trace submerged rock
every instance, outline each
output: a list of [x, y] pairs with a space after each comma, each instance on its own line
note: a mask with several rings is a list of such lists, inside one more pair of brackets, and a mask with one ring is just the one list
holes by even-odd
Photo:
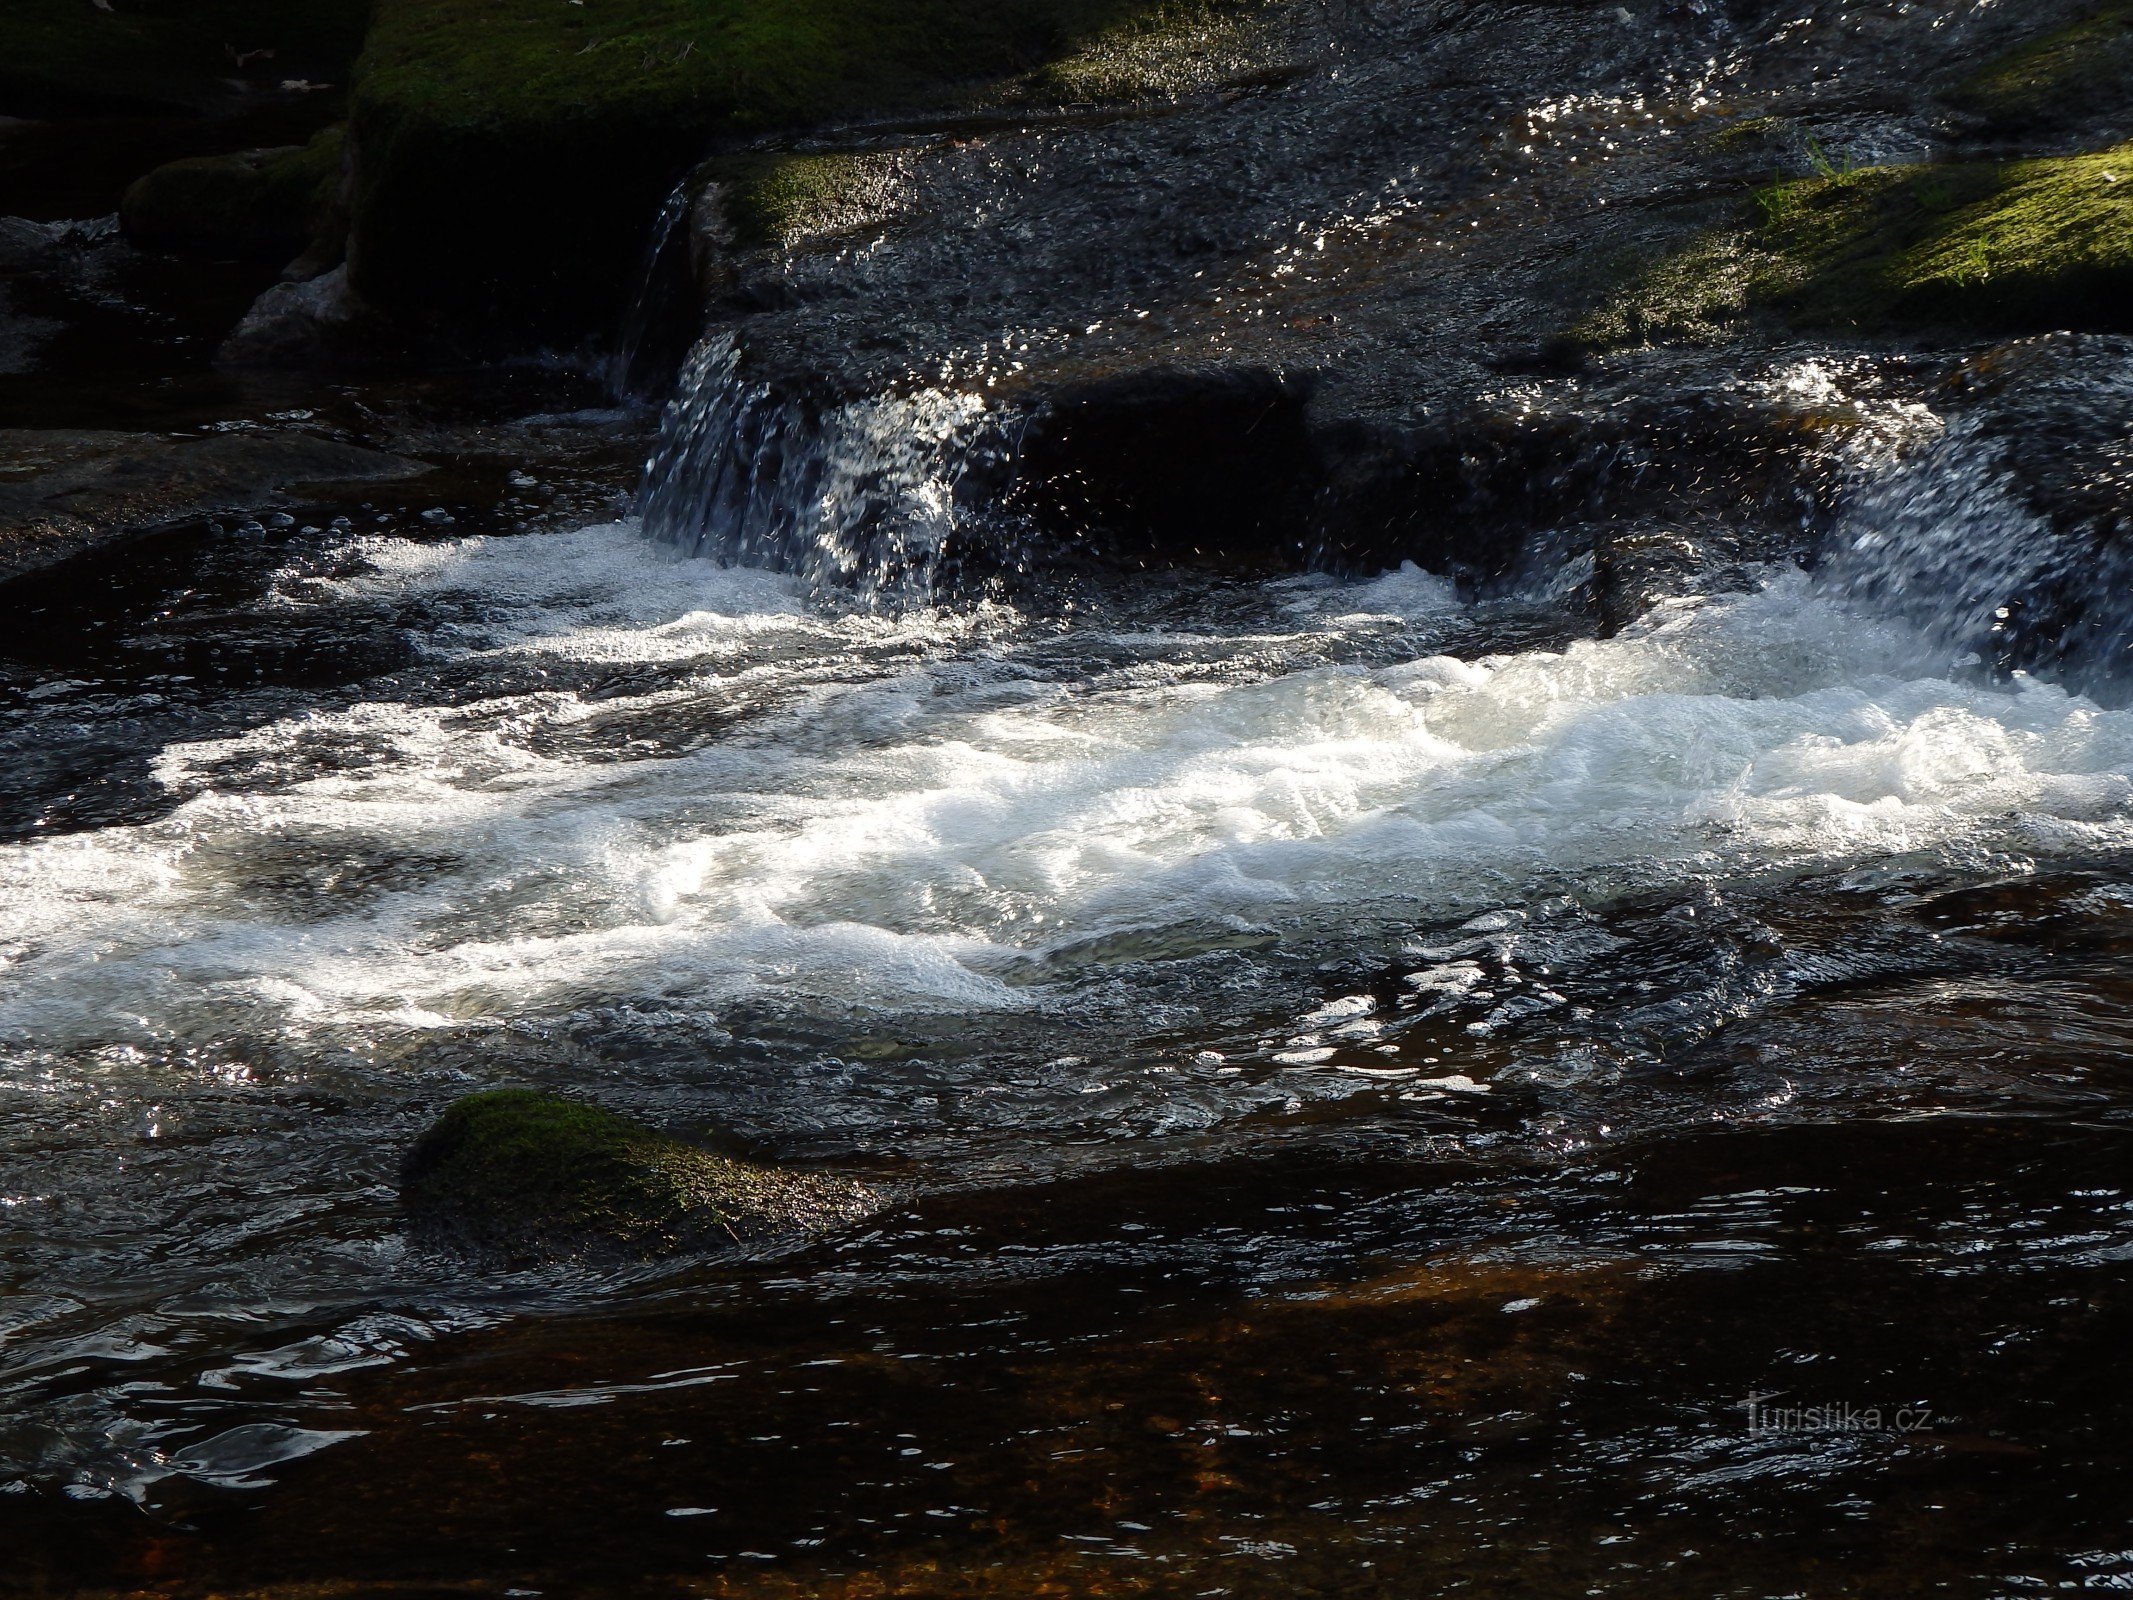
[[288, 491], [326, 485], [392, 481], [429, 472], [427, 463], [305, 433], [229, 433], [193, 438], [104, 430], [0, 429], [0, 581], [55, 564], [88, 549], [196, 516], [266, 509]]
[[416, 1141], [403, 1166], [401, 1202], [412, 1231], [426, 1242], [515, 1266], [565, 1260], [619, 1261], [710, 1249], [777, 1234], [820, 1231], [862, 1215], [877, 1203], [872, 1191], [851, 1180], [819, 1174], [787, 1172], [711, 1153], [589, 1104], [521, 1088], [478, 1093], [456, 1102]]

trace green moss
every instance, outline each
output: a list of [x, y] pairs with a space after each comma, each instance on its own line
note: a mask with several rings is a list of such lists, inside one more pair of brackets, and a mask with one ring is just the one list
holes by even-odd
[[2109, 4], [2087, 19], [2050, 34], [1992, 62], [1947, 90], [1943, 96], [1950, 104], [1982, 119], [1991, 130], [2012, 132], [2042, 127], [2081, 126], [2101, 115], [2133, 109], [2133, 3]]
[[1593, 351], [1652, 344], [1707, 344], [1721, 341], [1735, 331], [1745, 312], [1750, 274], [1739, 231], [1715, 231], [1699, 235], [1685, 248], [1654, 265], [1628, 275], [1626, 286], [1613, 290], [1597, 308], [1568, 330], [1572, 345]]
[[402, 1173], [402, 1207], [419, 1234], [480, 1256], [517, 1263], [566, 1259], [628, 1259], [728, 1244], [771, 1231], [822, 1227], [858, 1215], [872, 1199], [864, 1188], [845, 1180], [788, 1173], [711, 1154], [592, 1105], [524, 1089], [479, 1093], [452, 1104], [412, 1148]]
[[891, 216], [897, 206], [898, 158], [888, 153], [752, 153], [713, 162], [706, 176], [722, 185], [724, 212], [738, 248], [790, 248], [804, 240], [847, 231]]
[[1632, 280], [1578, 326], [1572, 335], [1593, 347], [1721, 334], [1756, 313], [1802, 328], [1876, 333], [1939, 328], [1997, 335], [2052, 330], [2133, 331], [2133, 144], [2104, 152], [2067, 158], [1868, 169], [1774, 184], [1756, 194], [1753, 224], [1707, 232]]
[[757, 130], [813, 123], [828, 117], [935, 102], [945, 88], [994, 80], [1037, 67], [1134, 19], [1202, 17], [1207, 7], [1152, 0], [590, 0], [582, 7], [536, 0], [383, 0], [363, 72], [366, 99], [456, 122], [652, 116], [680, 119], [707, 130]]
[[1026, 90], [1031, 101], [1080, 104], [1160, 99], [1207, 87], [1235, 73], [1249, 58], [1251, 10], [1243, 5], [1216, 9], [1198, 3], [1158, 2], [1144, 12], [1124, 18], [1035, 74]]
[[385, 307], [469, 325], [484, 319], [559, 335], [612, 324], [660, 197], [718, 143], [856, 116], [974, 103], [1116, 28], [1167, 6], [1203, 14], [1226, 0], [584, 0], [382, 0], [358, 79], [351, 124], [358, 152], [351, 274], [360, 292]]
[[240, 76], [275, 82], [294, 78], [342, 84], [361, 46], [371, 0], [124, 0], [107, 10], [84, 0], [5, 0], [0, 5], [0, 115], [46, 116], [110, 110], [187, 109], [228, 95], [228, 80]]
[[223, 257], [254, 256], [288, 258], [315, 246], [331, 231], [338, 206], [342, 169], [342, 133], [337, 127], [323, 131], [306, 145], [180, 160], [155, 169], [128, 188], [120, 207], [121, 223], [130, 238], [147, 247]]
[[1707, 137], [1712, 148], [1729, 153], [1755, 152], [1766, 148], [1789, 133], [1791, 125], [1786, 119], [1770, 116], [1735, 119], [1716, 129]]
[[1757, 243], [1769, 258], [1755, 274], [1750, 297], [1797, 323], [1821, 326], [1949, 326], [1996, 334], [2062, 328], [2112, 332], [2133, 327], [2133, 144], [2093, 155], [2017, 162], [1882, 169], [1788, 186], [1777, 214], [1758, 231]]

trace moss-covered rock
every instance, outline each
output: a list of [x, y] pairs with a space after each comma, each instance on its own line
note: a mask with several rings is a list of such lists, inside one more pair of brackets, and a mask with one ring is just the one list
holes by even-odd
[[2133, 144], [2093, 155], [2017, 162], [1879, 169], [1785, 186], [1763, 198], [1768, 213], [1755, 241], [1769, 258], [1756, 274], [1750, 294], [1795, 322], [1823, 326], [1956, 327], [1993, 334], [2051, 330], [2122, 331], [2133, 329]]
[[1669, 258], [1642, 272], [1573, 330], [1578, 341], [1595, 347], [1722, 337], [1756, 315], [1804, 329], [1874, 333], [1943, 330], [2002, 335], [2058, 330], [2133, 332], [2133, 143], [2100, 153], [2002, 163], [1938, 164], [1838, 172], [1772, 185], [1757, 193], [1755, 221], [1700, 233]]
[[337, 127], [323, 132], [306, 145], [179, 160], [156, 169], [129, 186], [120, 206], [121, 225], [130, 238], [145, 247], [221, 257], [250, 256], [288, 258], [306, 250], [322, 256], [334, 256], [342, 173], [342, 134]]
[[[357, 152], [351, 272], [357, 290], [391, 312], [428, 315], [466, 330], [486, 322], [563, 337], [614, 323], [660, 198], [719, 142], [859, 115], [966, 102], [1072, 52], [1165, 0], [587, 0], [382, 0], [359, 75], [351, 125]], [[1178, 11], [1222, 0], [1167, 0]]]
[[1955, 83], [1943, 95], [1950, 105], [1979, 119], [1988, 132], [2011, 133], [2058, 127], [2084, 127], [2098, 118], [2133, 111], [2133, 3], [2107, 4], [2087, 19], [2054, 32], [1988, 64]]
[[713, 1248], [761, 1236], [824, 1229], [862, 1214], [875, 1202], [869, 1190], [846, 1179], [786, 1172], [713, 1154], [591, 1105], [529, 1089], [483, 1092], [455, 1102], [416, 1142], [403, 1166], [401, 1199], [410, 1227], [426, 1241], [511, 1265], [570, 1260], [618, 1261]]
[[44, 117], [115, 111], [191, 110], [228, 99], [232, 79], [276, 84], [295, 79], [343, 84], [362, 43], [371, 0], [123, 0], [106, 7], [89, 0], [6, 0], [0, 7], [0, 115]]
[[781, 152], [743, 155], [711, 163], [705, 177], [719, 186], [719, 201], [733, 249], [791, 249], [809, 239], [835, 235], [884, 220], [898, 210], [900, 158], [891, 152]]
[[1233, 76], [1249, 55], [1251, 8], [1243, 4], [1216, 8], [1190, 0], [1159, 0], [1145, 11], [1125, 17], [1035, 74], [1026, 90], [1031, 101], [1073, 104], [1120, 102], [1168, 98], [1212, 86]]

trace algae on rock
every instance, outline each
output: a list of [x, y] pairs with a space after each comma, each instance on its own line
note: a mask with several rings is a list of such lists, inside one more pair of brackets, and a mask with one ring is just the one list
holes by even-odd
[[451, 1105], [412, 1147], [402, 1171], [402, 1205], [418, 1237], [483, 1258], [517, 1265], [562, 1260], [627, 1260], [716, 1247], [775, 1233], [816, 1231], [860, 1216], [875, 1203], [870, 1190], [850, 1180], [774, 1169], [713, 1154], [591, 1105], [525, 1088], [475, 1093]]
[[1862, 169], [1775, 183], [1755, 195], [1760, 219], [1748, 226], [1705, 232], [1622, 288], [1572, 330], [1572, 338], [1594, 347], [1714, 335], [1758, 313], [1795, 328], [1879, 333], [1954, 330], [1994, 335], [2048, 331], [2133, 332], [2133, 143], [2098, 153], [2005, 162], [1948, 163]]
[[1988, 131], [2007, 133], [2039, 128], [2082, 127], [2101, 117], [2133, 111], [2133, 4], [2115, 2], [2082, 21], [2049, 34], [1982, 67], [1944, 91], [1943, 98], [1954, 107], [1979, 118]]

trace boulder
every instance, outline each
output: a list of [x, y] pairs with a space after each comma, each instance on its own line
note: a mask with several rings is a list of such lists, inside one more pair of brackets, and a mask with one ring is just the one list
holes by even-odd
[[217, 364], [239, 367], [320, 366], [358, 367], [376, 365], [405, 351], [399, 329], [350, 290], [345, 266], [306, 281], [277, 283], [263, 293], [218, 349]]
[[604, 0], [598, 5], [529, 4], [524, 0], [379, 0], [350, 115], [356, 162], [350, 255], [354, 285], [384, 310], [464, 335], [567, 338], [616, 326], [661, 199], [716, 146], [874, 113], [974, 105], [1134, 23], [1182, 27], [1221, 7], [1220, 0], [751, 0], [713, 9], [662, 0]]
[[333, 127], [306, 144], [183, 159], [158, 167], [133, 183], [123, 195], [119, 213], [122, 230], [134, 243], [148, 248], [227, 259], [247, 257], [287, 260], [303, 252], [329, 265], [338, 258], [337, 222], [342, 171], [342, 131]]
[[722, 1248], [763, 1237], [821, 1231], [861, 1216], [878, 1203], [871, 1191], [848, 1179], [778, 1169], [714, 1154], [584, 1102], [524, 1089], [478, 1092], [451, 1105], [411, 1148], [403, 1167], [400, 1201], [411, 1232], [423, 1242], [500, 1265], [521, 1266], [569, 1260], [616, 1262]]

